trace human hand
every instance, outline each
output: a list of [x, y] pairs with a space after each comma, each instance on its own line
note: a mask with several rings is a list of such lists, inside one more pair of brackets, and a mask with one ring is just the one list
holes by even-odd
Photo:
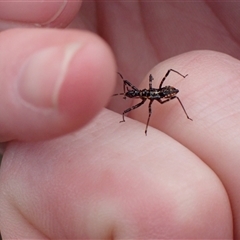
[[[189, 76], [183, 80], [171, 75], [169, 81], [180, 90], [179, 96], [194, 122], [188, 121], [177, 102], [159, 106], [155, 104], [150, 124], [156, 128], [149, 128], [149, 137], [144, 136], [144, 125], [130, 119], [124, 124], [117, 124], [121, 116], [106, 109], [86, 127], [76, 132], [55, 140], [27, 143], [15, 141], [7, 145], [1, 170], [1, 215], [0, 226], [4, 238], [153, 238], [227, 238], [233, 237], [232, 226], [232, 216], [237, 217], [239, 213], [237, 203], [239, 198], [237, 188], [238, 180], [236, 156], [238, 130], [233, 126], [237, 126], [239, 116], [238, 106], [238, 61], [225, 55], [209, 52], [191, 52], [169, 60], [151, 70], [156, 87], [168, 68], [173, 68]], [[72, 123], [73, 127], [62, 131], [63, 127], [48, 121], [45, 125], [45, 132], [36, 125], [30, 124], [31, 116], [26, 119], [26, 112], [17, 115], [25, 115], [26, 126], [32, 127], [21, 134], [20, 126], [14, 131], [0, 134], [6, 139], [29, 140], [31, 135], [38, 139], [50, 138], [82, 126], [103, 106], [111, 94], [113, 76], [115, 69], [110, 52], [106, 57], [106, 63], [110, 66], [107, 72], [104, 67], [97, 69], [95, 73], [103, 72], [100, 79], [90, 78], [93, 83], [100, 81], [104, 92], [95, 91], [94, 100], [100, 102], [84, 122], [81, 118], [86, 111], [86, 101], [82, 98], [89, 99], [88, 95], [74, 96], [74, 102], [84, 104], [75, 117], [70, 116], [63, 124]], [[130, 115], [136, 120], [146, 122], [147, 114], [147, 104]], [[102, 46], [104, 54], [109, 51], [102, 42], [91, 35], [87, 42], [96, 40], [93, 45]], [[120, 55], [116, 54], [124, 75], [128, 80], [127, 65], [122, 63]], [[40, 35], [36, 37], [46, 39], [44, 30], [26, 30]], [[50, 38], [61, 38], [56, 31], [48, 30], [47, 35], [52, 34]], [[122, 111], [125, 106], [117, 106], [113, 102], [110, 107]], [[141, 70], [136, 71], [133, 81], [138, 87], [136, 78]], [[81, 75], [83, 70], [79, 70], [71, 79]], [[123, 99], [115, 98], [114, 102], [123, 103]], [[148, 73], [143, 84], [147, 87]], [[49, 125], [49, 130], [55, 134], [46, 134]], [[9, 62], [15, 57], [9, 55]], [[138, 59], [132, 64], [133, 70]], [[231, 213], [230, 201], [234, 209]], [[69, 104], [64, 115], [68, 114]], [[236, 222], [235, 234], [238, 235]], [[83, 32], [78, 32], [79, 36], [83, 36]], [[98, 61], [90, 67], [96, 67]], [[83, 78], [79, 78], [79, 87]], [[95, 63], [92, 58], [89, 63]], [[23, 36], [22, 44], [26, 41]], [[66, 36], [63, 31], [61, 37]], [[227, 140], [234, 138], [234, 142]], [[122, 89], [121, 79], [119, 85]], [[37, 41], [32, 39], [32, 44]], [[14, 132], [20, 132], [14, 136]], [[105, 98], [105, 102], [100, 100]], [[78, 118], [75, 122], [74, 117]]]

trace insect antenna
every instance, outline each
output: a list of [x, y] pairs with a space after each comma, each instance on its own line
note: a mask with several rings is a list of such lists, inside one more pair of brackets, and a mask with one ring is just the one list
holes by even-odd
[[125, 93], [116, 93], [118, 94], [114, 94], [111, 96], [124, 95], [125, 95]]
[[126, 90], [129, 91], [128, 85], [127, 87], [126, 84], [130, 85], [128, 84], [132, 85], [126, 80], [125, 81], [121, 73], [117, 72], [118, 75], [122, 78], [123, 82], [123, 88], [124, 92], [122, 93], [113, 94], [112, 96], [115, 96], [120, 95], [125, 96], [122, 98], [126, 99], [125, 93], [126, 95]]
[[123, 77], [121, 73], [117, 72], [122, 79], [123, 79]]

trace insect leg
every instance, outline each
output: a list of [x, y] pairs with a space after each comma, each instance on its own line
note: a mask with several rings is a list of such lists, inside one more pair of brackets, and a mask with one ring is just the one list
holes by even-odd
[[146, 126], [145, 130], [145, 134], [147, 137], [147, 131], [150, 119], [152, 112], [151, 106], [153, 102], [153, 100], [150, 100], [149, 107], [148, 106], [149, 110], [149, 114]]
[[160, 99], [156, 100], [162, 104], [166, 103], [167, 102], [176, 98], [179, 102], [186, 116], [189, 120], [193, 121], [188, 115], [180, 99], [176, 96], [173, 97], [168, 99], [167, 99], [163, 101]]
[[125, 117], [125, 114], [139, 107], [143, 104], [144, 104], [144, 102], [148, 99], [143, 99], [141, 102], [125, 110], [122, 114], [123, 120], [119, 122], [122, 123], [120, 122], [125, 122], [124, 115]]
[[149, 78], [149, 90], [153, 89], [152, 88], [152, 82], [154, 79], [150, 73]]
[[179, 102], [182, 107], [182, 108], [185, 113], [185, 114], [189, 120], [193, 121], [188, 115], [182, 103], [178, 97], [176, 95], [175, 98], [177, 98]]
[[169, 69], [162, 80], [159, 86], [159, 89], [161, 89], [164, 81], [165, 81], [168, 76], [170, 72], [174, 72], [178, 74], [184, 78], [189, 74], [183, 75], [177, 71], [172, 69]]

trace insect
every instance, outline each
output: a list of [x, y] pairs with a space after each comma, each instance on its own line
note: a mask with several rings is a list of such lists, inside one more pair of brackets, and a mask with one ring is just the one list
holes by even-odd
[[187, 118], [192, 121], [192, 120], [188, 115], [181, 101], [178, 96], [176, 96], [179, 91], [179, 90], [171, 86], [164, 86], [163, 88], [163, 84], [166, 79], [170, 73], [170, 72], [174, 72], [178, 74], [184, 78], [189, 74], [183, 75], [177, 71], [172, 69], [169, 69], [163, 78], [160, 83], [159, 88], [153, 88], [152, 86], [152, 82], [154, 79], [150, 73], [149, 78], [149, 89], [144, 89], [140, 90], [129, 82], [129, 81], [124, 79], [122, 75], [118, 73], [121, 78], [122, 78], [123, 82], [123, 93], [114, 94], [113, 96], [122, 95], [124, 96], [124, 99], [129, 98], [140, 98], [142, 101], [135, 105], [125, 110], [122, 114], [122, 118], [124, 118], [119, 122], [125, 122], [125, 114], [139, 107], [144, 104], [147, 99], [151, 101], [149, 103], [148, 110], [149, 114], [148, 117], [145, 130], [145, 135], [147, 135], [147, 131], [150, 119], [152, 113], [152, 109], [151, 107], [154, 100], [158, 101], [159, 103], [163, 104], [171, 100], [176, 99], [178, 100]]

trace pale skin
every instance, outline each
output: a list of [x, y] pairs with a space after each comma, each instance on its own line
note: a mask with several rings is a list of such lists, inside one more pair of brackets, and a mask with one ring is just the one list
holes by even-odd
[[[240, 173], [239, 127], [240, 119], [240, 64], [238, 59], [240, 55], [239, 16], [239, 3], [186, 3], [90, 2], [84, 5], [76, 1], [60, 2], [43, 2], [39, 5], [27, 2], [0, 2], [0, 103], [0, 139], [4, 147], [3, 159], [0, 171], [0, 229], [3, 239], [205, 239], [240, 239]], [[146, 137], [144, 133], [148, 112], [148, 103], [130, 113], [125, 123], [119, 123], [123, 110], [140, 101], [128, 102], [120, 96], [112, 98], [113, 93], [122, 92], [122, 81], [115, 72], [120, 71], [124, 77], [140, 89], [147, 87], [149, 74], [154, 77], [153, 86], [157, 87], [165, 74], [170, 67], [188, 76], [184, 79], [172, 72], [165, 83], [179, 89], [178, 95], [192, 120], [188, 120], [176, 99], [165, 104], [153, 103], [153, 112]], [[59, 30], [50, 28], [63, 27], [69, 25], [79, 30]], [[23, 28], [4, 31], [17, 25]]]

